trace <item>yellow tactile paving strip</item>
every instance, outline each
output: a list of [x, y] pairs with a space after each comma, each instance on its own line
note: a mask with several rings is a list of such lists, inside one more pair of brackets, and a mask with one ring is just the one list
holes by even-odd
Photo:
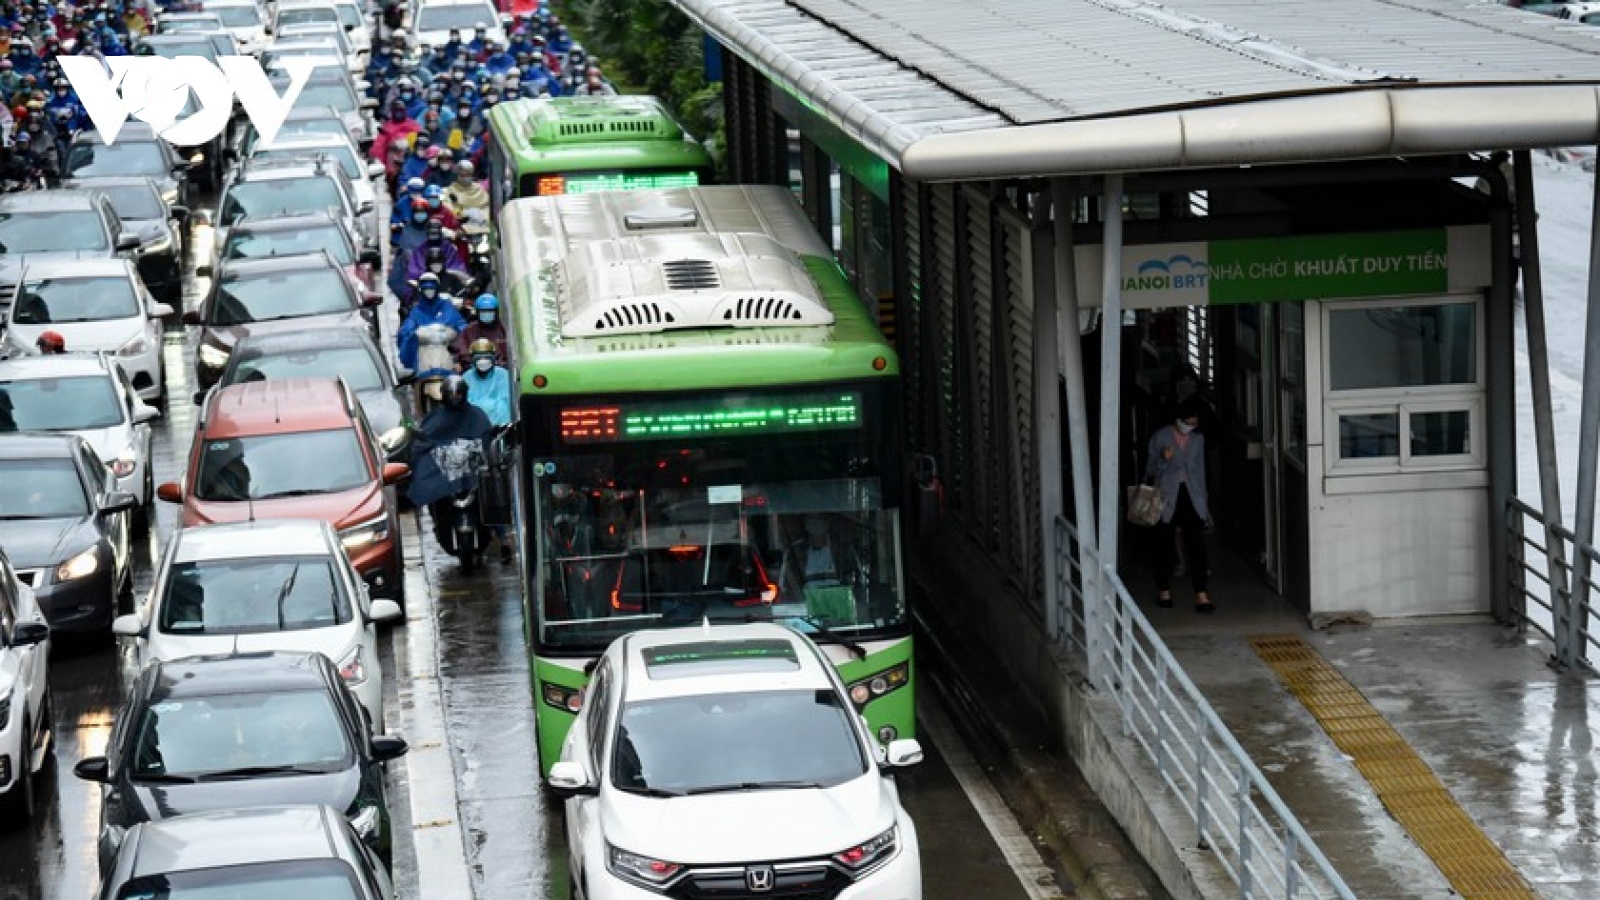
[[1538, 896], [1502, 852], [1468, 816], [1411, 747], [1344, 676], [1314, 648], [1294, 635], [1267, 635], [1247, 639], [1255, 651], [1295, 695], [1374, 788], [1384, 806], [1404, 826], [1424, 852], [1435, 862], [1454, 888], [1465, 900], [1538, 900]]

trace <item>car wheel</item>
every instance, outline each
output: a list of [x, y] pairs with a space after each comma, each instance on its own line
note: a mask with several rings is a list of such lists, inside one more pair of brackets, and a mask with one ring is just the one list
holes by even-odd
[[[35, 787], [30, 765], [18, 765], [18, 779], [12, 790], [0, 802], [0, 828], [7, 830], [16, 830], [27, 826], [33, 820], [35, 801]], [[33, 733], [27, 716], [22, 719], [22, 733], [24, 737], [23, 756], [30, 755], [31, 747], [26, 746], [26, 738]]]

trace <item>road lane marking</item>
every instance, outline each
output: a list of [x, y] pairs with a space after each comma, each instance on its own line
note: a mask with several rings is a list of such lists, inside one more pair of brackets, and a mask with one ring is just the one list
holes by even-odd
[[936, 746], [960, 787], [1031, 900], [1068, 900], [1056, 881], [1055, 872], [1043, 860], [1029, 835], [1023, 830], [978, 763], [948, 721], [942, 708], [935, 701], [918, 713], [918, 730]]

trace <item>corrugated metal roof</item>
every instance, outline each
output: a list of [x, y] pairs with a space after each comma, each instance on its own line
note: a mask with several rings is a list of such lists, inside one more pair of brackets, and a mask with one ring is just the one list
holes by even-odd
[[935, 179], [1334, 159], [1588, 142], [1600, 134], [1600, 30], [1477, 0], [1177, 0], [1167, 5], [1137, 0], [673, 0], [725, 44], [906, 173]]

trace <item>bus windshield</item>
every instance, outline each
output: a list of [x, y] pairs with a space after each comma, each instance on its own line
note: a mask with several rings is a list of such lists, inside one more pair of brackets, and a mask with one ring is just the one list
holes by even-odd
[[[597, 650], [631, 629], [697, 623], [704, 618], [720, 622], [779, 621], [813, 633], [821, 629], [860, 638], [864, 633], [904, 628], [906, 612], [899, 581], [898, 518], [884, 506], [879, 478], [740, 482], [738, 460], [715, 460], [701, 450], [600, 455], [547, 461], [534, 489], [542, 564], [541, 642], [554, 647]], [[708, 464], [735, 477], [706, 477]]]

